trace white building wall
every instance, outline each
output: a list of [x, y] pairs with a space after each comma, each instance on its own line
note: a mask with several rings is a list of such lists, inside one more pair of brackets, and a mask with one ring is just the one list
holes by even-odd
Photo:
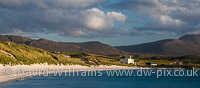
[[134, 59], [132, 59], [131, 57], [129, 58], [120, 59], [120, 63], [130, 64], [134, 64]]
[[133, 63], [134, 63], [134, 59], [128, 59], [127, 62], [128, 64]]
[[120, 62], [123, 63], [127, 64], [134, 63], [134, 59], [120, 59]]

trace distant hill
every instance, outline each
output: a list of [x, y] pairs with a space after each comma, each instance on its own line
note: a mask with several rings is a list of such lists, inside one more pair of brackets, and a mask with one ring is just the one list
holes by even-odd
[[30, 42], [31, 40], [32, 42], [32, 39], [25, 37], [12, 35], [0, 35], [0, 41], [3, 42], [9, 41], [17, 43], [21, 43], [25, 44]]
[[190, 35], [185, 35], [181, 37], [178, 39], [166, 39], [158, 41], [147, 43], [140, 44], [136, 45], [124, 46], [117, 46], [116, 48], [120, 49], [119, 50], [135, 53], [146, 53], [153, 54], [170, 55], [174, 55], [178, 56], [185, 55], [191, 55], [200, 54], [200, 34], [188, 34]]
[[200, 44], [200, 34], [187, 34], [189, 35], [185, 35], [179, 38], [181, 40], [189, 43]]
[[20, 36], [10, 35], [1, 35], [0, 37], [0, 41], [5, 42], [5, 41], [9, 41], [21, 44], [25, 44], [31, 46], [43, 49], [48, 51], [57, 52], [76, 52], [85, 53], [102, 54], [106, 55], [109, 54], [120, 54], [123, 52], [119, 50], [118, 49], [106, 44], [100, 43], [102, 42], [95, 41], [80, 43], [61, 42], [57, 42], [45, 39], [33, 40], [29, 38]]

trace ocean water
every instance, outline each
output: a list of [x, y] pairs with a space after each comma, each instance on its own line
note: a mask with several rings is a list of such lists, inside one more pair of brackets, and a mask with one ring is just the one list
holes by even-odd
[[[138, 77], [139, 72], [136, 70], [134, 70], [133, 74], [137, 74], [137, 77], [136, 75], [128, 76], [123, 75], [119, 76], [116, 75], [112, 76], [108, 76], [108, 71], [101, 71], [102, 75], [100, 76], [87, 76], [79, 76], [83, 74], [82, 72], [74, 73], [79, 75], [69, 76], [70, 72], [67, 76], [63, 73], [62, 76], [55, 76], [52, 74], [47, 77], [43, 76], [35, 76], [31, 78], [28, 78], [17, 80], [12, 81], [0, 84], [2, 88], [200, 88], [200, 75], [198, 70], [198, 76], [192, 77], [173, 76], [173, 77], [168, 75], [168, 76], [164, 75], [164, 73], [158, 78], [157, 70], [152, 70], [156, 72], [156, 74], [151, 74], [151, 76], [144, 76], [144, 74], [139, 76]], [[172, 72], [174, 71], [173, 69]]]

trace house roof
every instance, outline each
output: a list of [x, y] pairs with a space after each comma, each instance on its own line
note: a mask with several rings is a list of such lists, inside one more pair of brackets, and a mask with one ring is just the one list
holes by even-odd
[[126, 56], [122, 56], [122, 57], [119, 58], [121, 59], [126, 59], [127, 57]]

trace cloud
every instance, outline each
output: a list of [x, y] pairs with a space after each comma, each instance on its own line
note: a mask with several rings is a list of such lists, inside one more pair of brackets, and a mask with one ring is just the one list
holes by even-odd
[[56, 6], [62, 8], [70, 8], [68, 9], [76, 8], [80, 9], [81, 8], [86, 8], [86, 7], [94, 5], [100, 3], [98, 2], [107, 1], [105, 0], [52, 0], [55, 5]]
[[42, 8], [55, 8], [70, 9], [74, 9], [87, 8], [88, 6], [92, 6], [96, 4], [98, 4], [107, 0], [37, 0], [39, 1], [33, 0], [0, 0], [0, 3], [1, 7], [5, 7], [9, 8], [16, 7], [25, 7], [29, 8], [28, 6], [32, 7], [33, 5], [35, 9], [37, 7]]
[[41, 1], [33, 0], [0, 0], [0, 28], [1, 32], [0, 33], [7, 33], [20, 32], [45, 33], [59, 33], [66, 36], [84, 36], [88, 37], [93, 36], [91, 37], [98, 36], [104, 36], [115, 29], [115, 22], [126, 22], [126, 17], [123, 13], [113, 11], [109, 12], [109, 11], [105, 12], [99, 9], [94, 7], [98, 4], [105, 2], [107, 0], [39, 0]]
[[105, 4], [105, 8], [109, 8], [113, 10], [127, 11], [131, 12], [135, 12], [138, 14], [144, 14], [149, 16], [150, 19], [151, 17], [151, 21], [149, 21], [141, 27], [135, 28], [133, 30], [147, 31], [148, 30], [162, 32], [162, 31], [165, 32], [167, 31], [172, 32], [176, 34], [186, 34], [192, 32], [198, 31], [199, 30], [198, 26], [200, 23], [200, 1], [198, 0], [190, 0], [189, 2], [186, 0], [122, 0], [119, 2], [106, 5]]
[[80, 18], [84, 18], [84, 22], [87, 28], [91, 30], [100, 30], [98, 31], [105, 30], [112, 30], [114, 27], [114, 22], [116, 21], [125, 22], [126, 18], [126, 16], [124, 14], [116, 12], [107, 12], [107, 14], [100, 10], [96, 8], [91, 8], [93, 9], [89, 9], [86, 11], [82, 11], [81, 15], [82, 17]]
[[[190, 3], [186, 0], [120, 0], [119, 2], [111, 3], [107, 3], [107, 0], [0, 0], [0, 34], [13, 33], [18, 33], [22, 32], [27, 33], [55, 33], [67, 36], [78, 37], [92, 37], [107, 36], [116, 34], [127, 35], [163, 35], [173, 35], [178, 34], [180, 35], [190, 33], [198, 33], [200, 25], [200, 0], [190, 0]], [[131, 13], [137, 14], [131, 17]], [[130, 28], [130, 25], [134, 25], [134, 28]], [[148, 20], [146, 17], [142, 18], [143, 16], [147, 16]]]

